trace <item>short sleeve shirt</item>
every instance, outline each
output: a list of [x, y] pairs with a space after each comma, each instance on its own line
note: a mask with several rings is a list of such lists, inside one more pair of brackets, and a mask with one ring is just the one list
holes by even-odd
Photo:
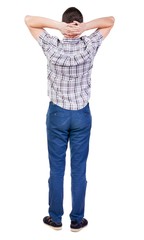
[[73, 39], [66, 38], [62, 40], [56, 37], [51, 35], [45, 30], [44, 30], [37, 40], [42, 49], [47, 59], [47, 69], [48, 91], [48, 95], [51, 101], [61, 107], [65, 109], [72, 110], [78, 110], [86, 106], [89, 101], [90, 97], [91, 87], [91, 73], [92, 71], [94, 58], [102, 42], [103, 38], [99, 30], [94, 31], [93, 33], [88, 36], [83, 36], [79, 38]]

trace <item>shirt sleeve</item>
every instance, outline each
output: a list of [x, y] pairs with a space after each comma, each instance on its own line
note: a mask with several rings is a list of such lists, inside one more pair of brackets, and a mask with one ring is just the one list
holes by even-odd
[[48, 57], [48, 54], [50, 50], [55, 48], [56, 47], [57, 47], [59, 40], [57, 37], [53, 36], [51, 36], [44, 28], [44, 30], [40, 35], [38, 39], [38, 42], [42, 49], [46, 57], [47, 55]]
[[92, 33], [89, 37], [93, 43], [98, 44], [96, 45], [100, 46], [103, 40], [103, 37], [99, 30], [98, 29]]
[[94, 49], [94, 53], [96, 54], [99, 47], [100, 47], [103, 40], [103, 37], [99, 30], [98, 29], [96, 30], [90, 35], [89, 36], [90, 41], [91, 39], [91, 43]]

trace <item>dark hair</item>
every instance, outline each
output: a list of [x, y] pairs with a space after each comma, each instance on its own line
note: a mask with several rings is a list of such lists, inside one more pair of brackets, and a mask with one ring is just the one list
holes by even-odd
[[73, 21], [77, 21], [81, 23], [82, 21], [83, 23], [83, 16], [81, 12], [76, 8], [75, 7], [71, 7], [69, 8], [63, 13], [62, 17], [62, 21], [68, 23], [72, 23]]

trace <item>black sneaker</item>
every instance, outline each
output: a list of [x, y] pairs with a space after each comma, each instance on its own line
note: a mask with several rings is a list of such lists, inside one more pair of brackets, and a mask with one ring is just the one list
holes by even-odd
[[80, 230], [88, 225], [88, 222], [84, 217], [80, 223], [77, 223], [77, 221], [71, 221], [71, 226], [70, 224], [71, 231], [76, 232], [80, 231]]
[[53, 222], [51, 217], [49, 216], [47, 216], [43, 218], [43, 222], [51, 227], [56, 230], [61, 230], [62, 228], [62, 223], [57, 223]]

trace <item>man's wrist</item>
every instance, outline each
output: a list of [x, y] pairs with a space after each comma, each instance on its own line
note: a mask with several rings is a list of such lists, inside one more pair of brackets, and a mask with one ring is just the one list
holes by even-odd
[[88, 30], [87, 28], [87, 24], [88, 23], [84, 22], [80, 24], [82, 25], [81, 26], [82, 32], [84, 32]]
[[57, 24], [57, 30], [62, 31], [65, 25], [65, 23], [63, 22], [57, 22], [56, 26]]

